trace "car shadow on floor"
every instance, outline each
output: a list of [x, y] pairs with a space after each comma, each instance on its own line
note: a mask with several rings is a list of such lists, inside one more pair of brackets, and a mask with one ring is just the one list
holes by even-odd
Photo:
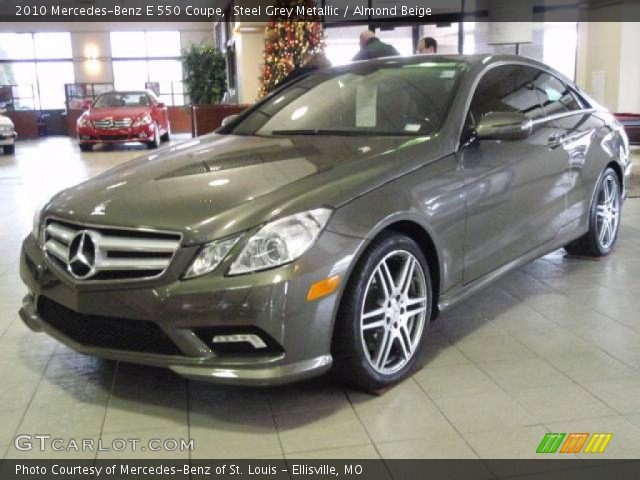
[[[109, 431], [123, 431], [150, 428], [155, 425], [207, 425], [218, 430], [242, 432], [260, 427], [262, 418], [284, 419], [295, 417], [295, 428], [318, 422], [337, 413], [355, 401], [359, 406], [390, 394], [397, 387], [377, 392], [358, 392], [341, 385], [331, 374], [289, 385], [269, 387], [253, 387], [224, 385], [185, 379], [167, 369], [105, 360], [77, 354], [67, 356], [54, 356], [51, 362], [59, 362], [56, 368], [61, 369], [60, 375], [48, 373], [43, 381], [55, 384], [81, 403], [106, 401], [105, 428]], [[446, 349], [446, 344], [428, 342], [419, 361], [418, 369], [441, 349]], [[427, 327], [437, 335], [435, 323]], [[61, 375], [62, 369], [66, 369], [66, 375]], [[284, 423], [278, 427], [288, 429]], [[96, 390], [105, 395], [95, 395]], [[68, 358], [65, 363], [60, 358]]]

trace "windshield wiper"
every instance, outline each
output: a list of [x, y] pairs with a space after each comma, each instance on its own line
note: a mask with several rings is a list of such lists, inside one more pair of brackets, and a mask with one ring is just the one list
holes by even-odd
[[290, 130], [273, 130], [270, 135], [330, 135], [353, 136], [357, 136], [371, 134], [368, 132], [362, 132], [339, 130], [310, 129], [309, 129], [294, 129]]

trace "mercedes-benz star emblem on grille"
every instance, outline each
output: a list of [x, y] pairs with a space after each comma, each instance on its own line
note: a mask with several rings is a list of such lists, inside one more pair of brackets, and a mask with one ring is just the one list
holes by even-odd
[[92, 237], [92, 233], [86, 230], [81, 230], [74, 237], [69, 247], [69, 257], [67, 269], [72, 276], [78, 279], [85, 279], [94, 275], [96, 262], [96, 242]]

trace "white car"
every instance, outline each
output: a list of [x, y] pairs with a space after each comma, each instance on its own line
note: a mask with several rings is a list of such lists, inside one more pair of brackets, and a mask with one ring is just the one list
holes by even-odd
[[13, 154], [15, 150], [14, 142], [17, 135], [15, 131], [13, 122], [7, 117], [0, 114], [0, 145], [3, 149], [5, 154]]

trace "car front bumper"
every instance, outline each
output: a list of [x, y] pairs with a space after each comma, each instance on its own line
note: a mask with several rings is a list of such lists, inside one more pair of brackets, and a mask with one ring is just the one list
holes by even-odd
[[115, 129], [100, 129], [88, 127], [79, 127], [77, 132], [80, 142], [86, 144], [109, 143], [150, 142], [155, 140], [153, 124], [134, 127]]
[[[231, 277], [213, 274], [183, 282], [179, 277], [195, 254], [197, 247], [183, 248], [169, 268], [180, 270], [173, 276], [169, 271], [156, 281], [140, 283], [112, 282], [96, 285], [78, 284], [46, 258], [30, 235], [23, 243], [20, 266], [21, 276], [29, 291], [20, 310], [21, 319], [34, 331], [43, 331], [76, 351], [105, 358], [168, 368], [185, 377], [222, 383], [249, 385], [270, 385], [287, 383], [322, 374], [331, 367], [330, 351], [333, 323], [344, 281], [334, 293], [311, 302], [306, 300], [310, 285], [326, 277], [339, 275], [342, 281], [347, 277], [352, 258], [362, 246], [362, 240], [325, 231], [314, 246], [300, 261], [272, 270]], [[85, 315], [79, 318], [107, 317], [132, 325], [153, 325], [161, 330], [177, 348], [177, 354], [160, 354], [88, 344], [49, 320], [45, 311], [41, 311], [45, 302], [55, 302], [73, 316]], [[248, 327], [260, 332], [277, 347], [245, 353], [216, 353], [215, 346], [199, 333], [204, 329], [229, 333], [244, 332]]]
[[12, 145], [14, 142], [17, 135], [15, 132], [0, 132], [0, 146]]

